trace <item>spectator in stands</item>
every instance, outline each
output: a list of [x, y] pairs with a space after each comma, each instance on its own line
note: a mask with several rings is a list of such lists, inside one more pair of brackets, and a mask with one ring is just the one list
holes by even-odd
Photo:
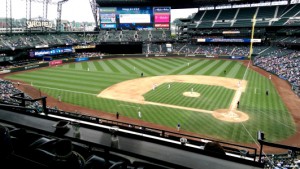
[[221, 145], [217, 142], [207, 142], [204, 147], [204, 150], [211, 153], [222, 155], [226, 155], [225, 151]]
[[71, 141], [66, 139], [60, 139], [62, 140], [58, 140], [54, 145], [54, 153], [55, 157], [51, 163], [50, 164], [52, 168], [61, 169], [69, 168], [76, 169], [81, 169], [84, 165], [85, 161], [83, 157], [79, 154], [77, 152], [73, 151], [73, 146]]
[[274, 51], [270, 52], [270, 57], [264, 56], [259, 56], [254, 58], [254, 65], [255, 65], [264, 69], [269, 72], [277, 75], [281, 78], [288, 81], [292, 86], [293, 89], [298, 96], [300, 96], [299, 88], [300, 86], [300, 51], [288, 50], [287, 49], [283, 50], [280, 48], [275, 48]]
[[[11, 95], [22, 93], [24, 92], [22, 92], [16, 88], [14, 86], [10, 81], [0, 79], [0, 102], [7, 104], [20, 105], [21, 101], [10, 97], [13, 96]], [[33, 108], [38, 109], [40, 106], [39, 102], [32, 102], [26, 101], [25, 104], [25, 106], [29, 108]], [[25, 93], [25, 98], [30, 99], [32, 99], [27, 95]]]

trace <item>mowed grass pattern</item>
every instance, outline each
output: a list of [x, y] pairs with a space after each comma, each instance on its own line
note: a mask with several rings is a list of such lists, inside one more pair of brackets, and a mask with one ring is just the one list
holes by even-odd
[[[185, 58], [130, 58], [124, 59], [98, 60], [100, 61], [75, 63], [28, 72], [22, 72], [6, 78], [21, 80], [33, 85], [49, 95], [55, 97], [62, 95], [62, 101], [93, 109], [104, 111], [110, 113], [120, 112], [121, 116], [125, 116], [133, 118], [138, 118], [138, 109], [140, 106], [143, 117], [142, 120], [171, 127], [176, 128], [177, 123], [181, 123], [181, 129], [224, 140], [247, 143], [252, 142], [256, 139], [256, 132], [259, 130], [264, 131], [269, 141], [280, 141], [294, 134], [296, 129], [292, 118], [278, 94], [273, 85], [268, 79], [250, 69], [245, 77], [248, 81], [248, 85], [245, 93], [243, 93], [240, 102], [240, 110], [244, 111], [250, 116], [250, 120], [243, 123], [234, 123], [224, 122], [216, 119], [209, 114], [151, 105], [144, 105], [106, 99], [96, 97], [101, 91], [114, 84], [127, 80], [139, 78], [142, 71], [145, 76], [166, 75], [178, 75], [182, 74], [193, 75], [197, 75], [218, 76], [231, 78], [242, 79], [247, 68], [239, 62], [226, 60], [212, 60]], [[210, 91], [211, 98], [218, 100], [224, 105], [213, 104], [206, 106], [202, 105], [201, 107], [212, 111], [215, 107], [226, 107], [231, 101], [232, 96], [225, 90], [219, 91]], [[180, 104], [187, 107], [200, 106], [191, 101], [184, 101], [179, 98], [176, 102], [169, 98], [169, 103]], [[160, 101], [161, 93], [149, 93], [149, 100], [156, 99]], [[179, 88], [188, 84], [178, 84], [173, 85]], [[269, 91], [269, 96], [264, 95], [267, 88]], [[195, 88], [200, 88], [205, 86], [200, 85]], [[161, 88], [167, 88], [163, 84]], [[90, 71], [86, 71], [88, 67]]]
[[[175, 105], [186, 107], [196, 108], [200, 109], [209, 110], [223, 109], [228, 108], [230, 104], [234, 94], [234, 90], [231, 90], [221, 86], [215, 86], [195, 84], [190, 83], [164, 83], [156, 88], [155, 90], [151, 90], [143, 96], [147, 102], [148, 101], [156, 102]], [[188, 97], [183, 95], [184, 92], [192, 92], [192, 90], [200, 94], [200, 97]], [[170, 89], [167, 88], [169, 84], [171, 85]], [[223, 99], [216, 99], [221, 98]]]

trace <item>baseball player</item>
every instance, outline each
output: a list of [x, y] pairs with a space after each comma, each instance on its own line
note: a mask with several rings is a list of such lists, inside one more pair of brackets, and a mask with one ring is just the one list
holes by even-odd
[[180, 123], [178, 123], [177, 126], [177, 131], [181, 130], [180, 129]]

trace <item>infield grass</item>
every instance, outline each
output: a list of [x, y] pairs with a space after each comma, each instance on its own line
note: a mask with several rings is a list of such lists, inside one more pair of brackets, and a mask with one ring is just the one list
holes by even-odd
[[[177, 83], [165, 83], [158, 86], [155, 90], [151, 90], [143, 96], [147, 102], [148, 101], [156, 102], [187, 107], [209, 110], [225, 109], [229, 107], [234, 94], [234, 90], [228, 89], [224, 87], [220, 86], [215, 86], [199, 84], [186, 83], [182, 83], [176, 82]], [[185, 92], [192, 92], [193, 87], [193, 92], [197, 92], [197, 93], [201, 94], [201, 97], [187, 97], [182, 94]], [[172, 86], [169, 90], [168, 87], [169, 84]], [[223, 99], [217, 99], [221, 97]]]
[[[138, 118], [138, 109], [140, 106], [143, 116], [142, 120], [170, 127], [176, 128], [177, 123], [181, 123], [181, 129], [219, 139], [244, 143], [253, 143], [256, 138], [256, 132], [259, 130], [264, 131], [269, 141], [279, 141], [293, 135], [296, 131], [294, 123], [292, 118], [278, 94], [273, 85], [268, 79], [250, 69], [244, 79], [248, 81], [246, 92], [242, 94], [240, 101], [240, 110], [248, 114], [250, 118], [247, 122], [237, 123], [224, 122], [216, 119], [209, 114], [171, 108], [153, 105], [144, 105], [120, 101], [105, 99], [96, 97], [101, 91], [114, 84], [127, 80], [139, 78], [142, 71], [146, 76], [167, 75], [177, 75], [181, 74], [192, 75], [200, 75], [215, 76], [242, 79], [246, 69], [240, 62], [224, 60], [208, 60], [185, 58], [129, 58], [127, 59], [117, 59], [88, 62], [74, 63], [61, 66], [42, 69], [37, 71], [23, 72], [6, 77], [10, 79], [21, 80], [33, 85], [49, 95], [57, 98], [58, 94], [62, 96], [62, 101], [74, 104], [92, 109], [104, 111], [110, 113], [120, 112], [121, 116], [125, 116], [133, 118]], [[216, 91], [208, 94], [211, 98], [210, 101], [217, 100], [220, 102], [211, 102], [211, 104], [199, 105], [195, 102], [190, 100], [186, 101], [179, 97], [174, 99], [172, 94], [163, 98], [161, 92], [154, 93], [150, 92], [145, 95], [146, 99], [153, 101], [161, 102], [189, 107], [194, 107], [212, 110], [218, 107], [227, 107], [231, 101], [233, 91], [220, 87], [215, 89], [211, 85], [209, 90]], [[190, 84], [173, 83], [174, 87], [178, 87], [178, 95], [182, 94], [180, 90], [185, 85], [188, 89]], [[195, 89], [206, 87], [203, 85], [197, 85]], [[269, 90], [269, 96], [264, 95], [266, 90]], [[159, 87], [166, 87], [165, 84]], [[90, 71], [86, 71], [88, 67]]]

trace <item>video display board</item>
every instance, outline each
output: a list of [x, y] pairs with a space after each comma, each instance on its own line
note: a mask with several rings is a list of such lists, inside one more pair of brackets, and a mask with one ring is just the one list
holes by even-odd
[[99, 7], [100, 28], [103, 29], [114, 29], [116, 28], [121, 29], [138, 30], [142, 29], [165, 28], [169, 28], [170, 24], [170, 14], [171, 8], [169, 7], [101, 7], [100, 9]]
[[118, 7], [117, 10], [117, 14], [118, 28], [123, 29], [127, 29], [131, 30], [138, 29], [149, 29], [153, 28], [153, 12], [151, 7]]
[[100, 28], [104, 29], [115, 28], [116, 28], [116, 15], [117, 9], [114, 7], [104, 7], [106, 8], [101, 8], [99, 9], [100, 17], [99, 16], [100, 20]]
[[67, 53], [71, 53], [73, 52], [73, 48], [71, 47], [61, 47], [59, 48], [47, 49], [33, 50], [29, 52], [29, 56], [32, 57], [38, 57], [49, 56], [53, 56], [62, 54]]

